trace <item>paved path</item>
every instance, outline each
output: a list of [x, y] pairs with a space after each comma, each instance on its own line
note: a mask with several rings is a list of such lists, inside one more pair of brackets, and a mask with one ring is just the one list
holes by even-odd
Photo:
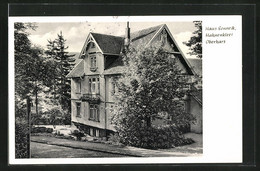
[[68, 147], [64, 147], [55, 145], [50, 145], [43, 143], [41, 143], [31, 142], [31, 157], [34, 158], [80, 158], [107, 157], [128, 157], [124, 155], [114, 154], [103, 152], [92, 151], [88, 150], [78, 149]]
[[170, 149], [163, 151], [165, 150], [152, 150], [133, 147], [128, 147], [130, 146], [123, 147], [106, 144], [100, 143], [86, 142], [78, 141], [67, 139], [59, 139], [54, 137], [40, 136], [31, 136], [31, 141], [35, 143], [42, 143], [50, 145], [53, 145], [61, 147], [67, 147], [80, 150], [86, 150], [95, 152], [100, 153], [107, 153], [115, 155], [127, 156], [136, 157], [173, 157], [182, 156], [180, 157], [199, 155], [197, 154], [199, 153], [190, 151], [187, 154], [187, 151], [180, 149], [173, 148], [177, 150], [172, 151]]

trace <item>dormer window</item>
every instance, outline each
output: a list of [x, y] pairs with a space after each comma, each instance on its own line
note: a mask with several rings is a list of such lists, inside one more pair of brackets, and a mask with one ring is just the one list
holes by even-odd
[[91, 55], [90, 58], [90, 70], [92, 71], [96, 71], [97, 67], [96, 55], [95, 57], [95, 55]]

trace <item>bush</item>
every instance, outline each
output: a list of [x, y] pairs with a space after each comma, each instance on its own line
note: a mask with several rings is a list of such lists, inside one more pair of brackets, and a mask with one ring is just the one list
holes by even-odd
[[122, 145], [122, 143], [120, 143], [120, 138], [118, 134], [119, 133], [113, 133], [115, 134], [110, 134], [108, 138], [108, 142], [111, 144], [116, 145]]
[[181, 125], [177, 125], [178, 130], [182, 132], [183, 134], [186, 133], [190, 132], [190, 124], [179, 124]]
[[47, 128], [46, 131], [48, 133], [52, 133], [53, 131], [53, 129], [51, 128]]
[[28, 158], [28, 140], [29, 142], [28, 135], [28, 122], [23, 118], [21, 118], [17, 117], [15, 121], [15, 157], [18, 158]]
[[80, 139], [86, 135], [82, 132], [78, 130], [74, 130], [71, 134], [71, 135], [76, 136], [77, 140], [82, 140]]
[[176, 127], [172, 126], [161, 126], [159, 127], [146, 127], [136, 128], [136, 130], [135, 131], [131, 133], [127, 132], [122, 133], [122, 132], [119, 134], [120, 142], [127, 145], [138, 147], [151, 149], [166, 148], [170, 148], [178, 146], [190, 144], [194, 142], [192, 139], [186, 139]]
[[52, 128], [40, 127], [33, 127], [31, 131], [33, 133], [52, 133], [53, 131], [53, 129]]

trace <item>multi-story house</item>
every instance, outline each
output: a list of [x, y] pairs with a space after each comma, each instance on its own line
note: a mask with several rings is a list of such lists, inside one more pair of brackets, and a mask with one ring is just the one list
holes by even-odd
[[[89, 135], [99, 137], [106, 137], [111, 132], [116, 130], [110, 122], [111, 116], [111, 111], [113, 108], [115, 100], [112, 95], [117, 90], [113, 81], [113, 77], [120, 75], [124, 69], [123, 63], [121, 57], [122, 52], [126, 46], [130, 46], [135, 47], [139, 45], [149, 46], [155, 43], [161, 43], [165, 49], [178, 59], [178, 63], [186, 75], [193, 75], [194, 71], [190, 65], [190, 64], [181, 51], [168, 28], [165, 24], [141, 30], [136, 32], [130, 33], [129, 23], [127, 26], [125, 36], [115, 36], [96, 33], [89, 33], [79, 56], [82, 59], [66, 77], [71, 78], [71, 115], [72, 123], [86, 131]], [[195, 110], [195, 115], [199, 121], [197, 126], [190, 129], [200, 132], [202, 131], [201, 118], [201, 104], [197, 103], [196, 98], [191, 98], [190, 102], [187, 106], [191, 111]], [[195, 108], [193, 108], [192, 103]]]

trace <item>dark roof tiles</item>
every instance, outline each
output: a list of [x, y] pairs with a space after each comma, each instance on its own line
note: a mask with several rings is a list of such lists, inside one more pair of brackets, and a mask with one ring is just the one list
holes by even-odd
[[66, 77], [69, 78], [80, 77], [84, 75], [84, 60], [81, 60], [73, 69]]
[[94, 38], [104, 54], [117, 54], [119, 55], [122, 49], [124, 41], [124, 38], [122, 37], [115, 36], [102, 34], [96, 33], [91, 33]]

